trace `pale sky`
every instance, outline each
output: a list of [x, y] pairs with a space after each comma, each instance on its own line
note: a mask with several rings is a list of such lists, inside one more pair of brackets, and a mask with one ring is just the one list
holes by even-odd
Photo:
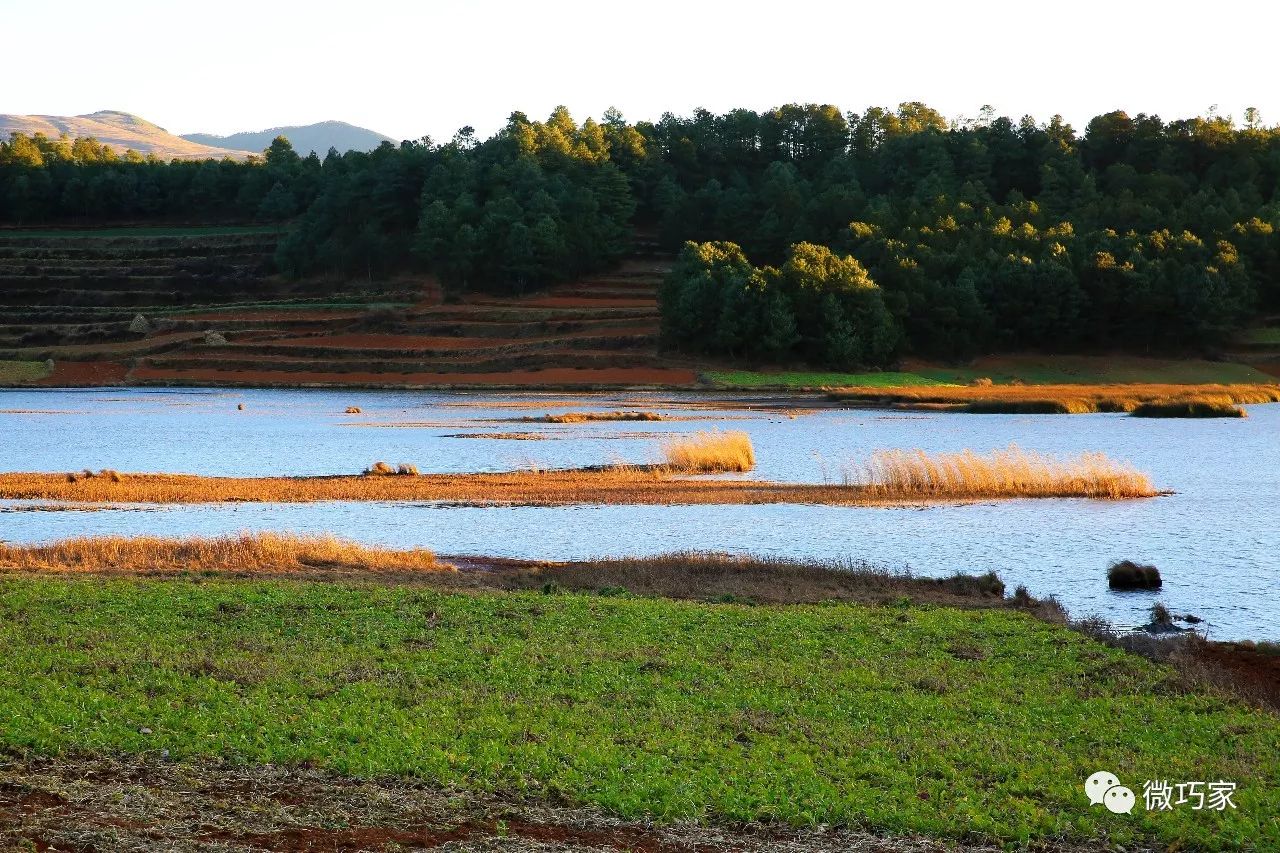
[[429, 135], [444, 141], [466, 123], [486, 137], [516, 109], [541, 119], [562, 102], [580, 120], [616, 105], [629, 120], [657, 119], [665, 110], [686, 115], [699, 105], [719, 113], [738, 106], [763, 109], [789, 102], [834, 103], [846, 111], [919, 99], [948, 117], [973, 116], [987, 103], [1016, 118], [1029, 113], [1041, 122], [1059, 112], [1081, 132], [1089, 117], [1116, 108], [1176, 118], [1205, 114], [1211, 105], [1240, 120], [1246, 106], [1258, 106], [1267, 124], [1280, 123], [1280, 88], [1273, 45], [1280, 9], [1276, 2], [1150, 0], [861, 2], [835, 0], [583, 2], [542, 0], [434, 3], [403, 0], [211, 0], [202, 1], [0, 0], [0, 22], [6, 82], [0, 86], [0, 113], [71, 115], [109, 109], [135, 113], [176, 133], [227, 133], [338, 118], [401, 139]]

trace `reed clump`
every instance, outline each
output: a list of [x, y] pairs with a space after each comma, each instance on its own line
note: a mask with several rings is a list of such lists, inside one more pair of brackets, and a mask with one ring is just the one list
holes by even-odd
[[755, 464], [754, 450], [749, 435], [742, 431], [701, 431], [687, 435], [669, 438], [662, 443], [665, 469], [673, 472], [693, 474], [700, 473], [746, 472], [752, 470]]
[[79, 473], [71, 472], [66, 475], [67, 481], [71, 483], [97, 478], [101, 478], [109, 481], [113, 483], [121, 483], [124, 476], [117, 471], [110, 469], [103, 469], [96, 473], [90, 469], [85, 469]]
[[414, 465], [410, 463], [400, 463], [396, 466], [392, 466], [385, 462], [379, 460], [362, 472], [364, 476], [419, 476], [419, 469]]
[[1160, 589], [1162, 585], [1162, 579], [1159, 571], [1155, 566], [1139, 564], [1130, 560], [1122, 560], [1111, 565], [1108, 569], [1107, 576], [1109, 588], [1115, 590], [1147, 590]]
[[1151, 497], [1159, 494], [1147, 476], [1128, 465], [1113, 461], [1101, 453], [1086, 453], [1074, 458], [1057, 458], [1011, 446], [1006, 449], [980, 454], [969, 451], [931, 455], [922, 450], [884, 450], [874, 453], [868, 462], [846, 471], [845, 482], [869, 494], [884, 498], [921, 499], [952, 499], [1081, 497], [1112, 499]]
[[19, 546], [0, 544], [0, 571], [67, 572], [173, 573], [178, 572], [283, 573], [324, 570], [393, 571], [399, 572], [454, 571], [454, 567], [439, 562], [433, 552], [424, 549], [392, 550], [370, 548], [331, 536], [300, 536], [269, 533], [245, 534], [231, 536], [178, 538], [144, 537], [79, 537], [44, 545]]
[[1232, 397], [1224, 395], [1197, 395], [1180, 398], [1165, 398], [1142, 403], [1134, 408], [1131, 414], [1135, 417], [1160, 418], [1240, 418], [1247, 417], [1247, 411], [1234, 404]]

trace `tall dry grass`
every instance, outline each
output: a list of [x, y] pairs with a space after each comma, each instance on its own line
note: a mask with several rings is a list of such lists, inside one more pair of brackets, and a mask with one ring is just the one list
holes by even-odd
[[962, 499], [1040, 497], [1080, 497], [1113, 499], [1151, 497], [1159, 494], [1147, 476], [1126, 464], [1113, 461], [1101, 453], [1086, 453], [1074, 458], [1057, 458], [1012, 446], [982, 455], [971, 451], [931, 455], [922, 450], [882, 450], [873, 454], [869, 462], [845, 471], [845, 483], [882, 498], [925, 499], [957, 498]]
[[749, 435], [742, 431], [701, 431], [687, 435], [671, 437], [663, 442], [662, 447], [665, 468], [680, 473], [701, 473], [746, 472], [753, 469], [755, 462], [754, 451]]
[[267, 533], [206, 538], [112, 537], [80, 537], [45, 545], [19, 546], [0, 544], [0, 571], [163, 573], [183, 572], [288, 573], [321, 570], [420, 572], [454, 571], [452, 566], [438, 562], [433, 552], [425, 550], [387, 550], [370, 548], [331, 536], [301, 536]]

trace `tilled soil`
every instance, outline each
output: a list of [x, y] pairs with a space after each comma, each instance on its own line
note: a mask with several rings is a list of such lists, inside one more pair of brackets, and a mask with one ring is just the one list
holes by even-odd
[[[640, 851], [644, 853], [719, 853], [723, 851], [795, 853], [985, 853], [999, 848], [975, 844], [958, 844], [916, 837], [884, 837], [852, 830], [802, 830], [765, 826], [718, 827], [686, 823], [670, 825], [618, 821], [596, 810], [509, 799], [394, 780], [357, 780], [310, 769], [204, 763], [172, 763], [155, 757], [29, 758], [0, 756], [0, 850], [143, 852], [156, 853], [276, 851], [325, 853], [402, 850], [497, 851]], [[1039, 846], [1042, 851], [1106, 850], [1105, 842], [1084, 846]]]

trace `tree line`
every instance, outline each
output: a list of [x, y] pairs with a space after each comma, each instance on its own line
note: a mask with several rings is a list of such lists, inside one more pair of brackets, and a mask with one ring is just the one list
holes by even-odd
[[1092, 119], [1080, 134], [1057, 116], [1044, 123], [998, 116], [985, 107], [977, 118], [948, 121], [923, 103], [851, 113], [826, 105], [789, 105], [768, 111], [706, 112], [629, 124], [616, 110], [578, 125], [562, 107], [541, 123], [518, 113], [486, 141], [466, 127], [445, 144], [427, 139], [361, 152], [299, 158], [282, 138], [250, 161], [170, 162], [114, 153], [93, 141], [15, 137], [0, 144], [0, 223], [157, 220], [290, 222], [276, 261], [290, 276], [329, 273], [375, 277], [412, 266], [434, 272], [450, 287], [518, 292], [606, 267], [626, 252], [633, 228], [647, 229], [680, 257], [662, 295], [665, 340], [674, 347], [761, 359], [802, 358], [818, 364], [884, 364], [903, 353], [956, 358], [999, 348], [1118, 348], [1138, 351], [1218, 345], [1260, 310], [1280, 310], [1280, 133], [1248, 110], [1241, 125], [1218, 114], [1174, 121], [1116, 111]]

